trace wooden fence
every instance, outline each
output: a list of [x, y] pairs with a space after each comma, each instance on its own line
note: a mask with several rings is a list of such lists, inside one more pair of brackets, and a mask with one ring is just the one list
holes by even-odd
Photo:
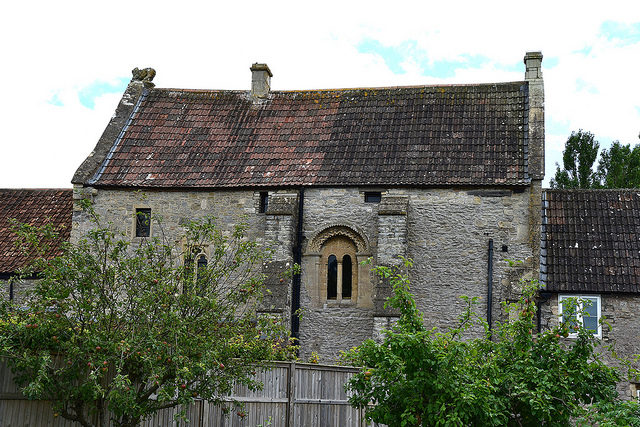
[[[259, 372], [259, 379], [265, 384], [262, 391], [253, 392], [240, 385], [236, 386], [232, 395], [234, 400], [244, 403], [244, 418], [235, 413], [225, 416], [220, 408], [203, 400], [197, 400], [187, 408], [188, 423], [175, 421], [174, 416], [179, 410], [174, 409], [163, 410], [143, 422], [144, 427], [160, 427], [185, 425], [195, 427], [253, 427], [257, 426], [288, 427], [363, 427], [369, 425], [364, 422], [364, 411], [352, 408], [348, 403], [348, 396], [344, 390], [344, 384], [358, 369], [346, 367], [296, 363], [277, 363], [273, 369]], [[80, 424], [55, 417], [48, 402], [27, 400], [18, 390], [11, 379], [11, 373], [6, 366], [0, 364], [0, 426], [23, 427], [38, 427], [42, 426], [61, 427], [76, 427]]]

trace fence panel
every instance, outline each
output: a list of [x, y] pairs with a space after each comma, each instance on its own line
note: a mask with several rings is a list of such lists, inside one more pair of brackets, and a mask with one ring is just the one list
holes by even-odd
[[[257, 377], [264, 385], [263, 390], [253, 391], [240, 384], [236, 384], [229, 399], [242, 403], [244, 407], [228, 415], [224, 414], [221, 408], [206, 401], [198, 399], [186, 408], [187, 423], [175, 420], [175, 415], [179, 412], [179, 408], [173, 408], [160, 411], [142, 423], [142, 427], [161, 427], [186, 425], [194, 427], [247, 427], [251, 426], [296, 427], [300, 426], [309, 427], [363, 427], [367, 425], [364, 421], [363, 411], [351, 407], [348, 403], [348, 396], [344, 389], [344, 384], [358, 369], [346, 367], [278, 362], [271, 369], [258, 372]], [[0, 426], [25, 427], [29, 426], [76, 427], [80, 424], [54, 416], [49, 402], [28, 400], [20, 393], [12, 380], [11, 372], [4, 363], [0, 363]]]

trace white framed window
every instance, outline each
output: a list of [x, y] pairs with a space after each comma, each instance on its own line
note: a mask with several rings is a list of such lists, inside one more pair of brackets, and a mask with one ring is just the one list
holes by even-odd
[[[561, 317], [561, 323], [569, 315], [568, 322], [572, 325], [582, 325], [585, 329], [589, 331], [598, 338], [602, 338], [602, 328], [600, 323], [601, 315], [601, 298], [597, 295], [560, 295], [558, 301], [559, 309], [559, 313]], [[573, 337], [577, 337], [577, 332], [573, 332], [568, 336]], [[569, 300], [574, 301], [570, 304]]]
[[635, 399], [636, 401], [640, 403], [640, 383], [632, 383], [634, 382], [630, 383], [630, 387], [631, 397]]

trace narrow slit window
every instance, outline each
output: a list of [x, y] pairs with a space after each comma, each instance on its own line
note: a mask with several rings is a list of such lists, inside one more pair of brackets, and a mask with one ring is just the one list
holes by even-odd
[[335, 255], [331, 255], [328, 259], [328, 263], [327, 268], [328, 266], [327, 287], [327, 299], [337, 299], [337, 269], [338, 271], [337, 259]]
[[350, 299], [352, 295], [352, 263], [350, 255], [344, 255], [342, 262], [342, 299]]
[[268, 206], [268, 192], [260, 192], [260, 194], [259, 213], [266, 213]]
[[365, 202], [368, 203], [380, 203], [381, 199], [381, 192], [365, 192], [364, 194]]
[[136, 237], [150, 237], [151, 212], [151, 208], [137, 208], [136, 211]]

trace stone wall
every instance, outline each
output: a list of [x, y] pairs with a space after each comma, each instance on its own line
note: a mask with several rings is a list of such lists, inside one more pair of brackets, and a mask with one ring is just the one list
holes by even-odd
[[84, 188], [77, 185], [74, 189], [74, 208], [71, 241], [74, 241], [92, 226], [87, 213], [83, 212], [78, 202], [84, 198], [89, 198], [93, 203], [94, 208], [103, 223], [108, 222], [131, 238], [135, 239], [135, 208], [151, 208], [153, 219], [151, 227], [151, 235], [159, 238], [162, 234], [171, 239], [181, 239], [184, 228], [183, 224], [188, 221], [213, 215], [219, 220], [220, 224], [233, 224], [244, 218], [249, 222], [250, 237], [260, 242], [264, 242], [264, 234], [266, 215], [256, 215], [259, 204], [259, 193], [252, 191], [232, 191], [216, 192], [194, 191], [122, 190]]
[[11, 296], [11, 286], [10, 281], [12, 281], [13, 291], [13, 301], [18, 304], [21, 304], [25, 300], [27, 292], [33, 288], [38, 280], [34, 279], [20, 279], [16, 276], [2, 275], [0, 278], [0, 300], [8, 301]]
[[[427, 325], [443, 328], [452, 326], [463, 309], [461, 295], [481, 297], [477, 312], [486, 314], [488, 247], [489, 239], [494, 241], [493, 274], [493, 317], [498, 320], [502, 315], [499, 301], [518, 298], [517, 280], [522, 276], [537, 277], [538, 255], [535, 233], [539, 228], [539, 181], [531, 187], [520, 191], [505, 189], [380, 189], [382, 197], [380, 203], [365, 203], [364, 188], [306, 188], [304, 197], [301, 294], [302, 318], [300, 322], [301, 358], [306, 361], [315, 350], [323, 362], [335, 362], [340, 352], [380, 334], [380, 330], [394, 321], [396, 312], [383, 309], [384, 300], [391, 293], [388, 284], [380, 282], [361, 261], [371, 257], [374, 264], [395, 265], [399, 255], [410, 257], [416, 262], [410, 273], [412, 288]], [[266, 268], [271, 296], [266, 300], [264, 310], [277, 313], [288, 319], [292, 296], [290, 279], [282, 279], [281, 273], [292, 264], [297, 222], [298, 192], [293, 190], [270, 191], [267, 213], [259, 213], [260, 195], [258, 191], [242, 190], [198, 191], [159, 191], [95, 190], [77, 187], [75, 198], [90, 197], [103, 221], [109, 221], [134, 240], [134, 213], [136, 208], [151, 208], [152, 215], [162, 217], [162, 225], [152, 221], [151, 233], [156, 236], [161, 230], [171, 239], [180, 240], [183, 222], [212, 214], [228, 227], [244, 216], [250, 225], [250, 238], [274, 248], [274, 260]], [[352, 299], [326, 300], [326, 266], [322, 265], [322, 244], [333, 237], [350, 238], [356, 248], [356, 287]], [[85, 213], [75, 206], [72, 239], [76, 239], [91, 226]], [[509, 267], [506, 258], [525, 261], [521, 267]]]
[[[604, 319], [602, 326], [602, 344], [606, 346], [611, 345], [619, 357], [632, 361], [635, 355], [640, 354], [640, 324], [637, 319], [640, 312], [640, 299], [636, 295], [614, 294], [600, 294], [601, 308], [601, 315]], [[557, 326], [559, 321], [558, 294], [553, 293], [540, 305], [541, 326], [543, 330]], [[626, 377], [618, 385], [618, 391], [621, 396], [628, 399], [634, 397], [632, 391], [635, 387]], [[621, 368], [621, 364], [611, 357], [605, 358], [610, 365]], [[631, 365], [640, 370], [640, 363], [635, 362]], [[626, 371], [622, 367], [621, 372], [624, 378]]]
[[280, 314], [285, 320], [289, 320], [290, 288], [290, 279], [284, 279], [284, 271], [292, 265], [292, 245], [296, 219], [293, 215], [298, 195], [274, 193], [266, 213], [259, 213], [260, 193], [256, 191], [161, 191], [156, 190], [140, 191], [84, 188], [79, 186], [73, 190], [75, 199], [71, 240], [76, 241], [93, 226], [87, 213], [82, 210], [79, 202], [84, 198], [92, 200], [95, 211], [98, 215], [102, 224], [109, 223], [135, 243], [143, 238], [135, 237], [135, 209], [140, 208], [150, 208], [152, 217], [151, 228], [151, 237], [162, 237], [180, 247], [184, 233], [183, 223], [213, 215], [223, 230], [230, 232], [233, 225], [245, 220], [249, 225], [248, 238], [273, 250], [272, 262], [265, 266], [262, 272], [266, 273], [266, 284], [271, 293], [264, 300], [262, 308], [265, 312]]
[[[413, 293], [428, 325], [443, 328], [453, 326], [463, 309], [462, 295], [481, 297], [477, 312], [486, 313], [488, 246], [489, 238], [494, 240], [493, 319], [500, 319], [502, 315], [499, 301], [516, 299], [520, 291], [517, 284], [520, 277], [537, 277], [538, 254], [537, 243], [530, 233], [534, 223], [539, 230], [539, 204], [534, 201], [539, 191], [539, 183], [522, 192], [508, 190], [390, 189], [382, 192], [382, 201], [378, 204], [364, 202], [364, 192], [358, 189], [309, 189], [305, 191], [304, 233], [308, 240], [321, 229], [332, 226], [342, 226], [360, 230], [369, 244], [373, 262], [388, 265], [397, 263], [397, 255], [408, 256], [416, 262], [410, 273]], [[314, 351], [321, 355], [323, 361], [334, 361], [340, 350], [346, 350], [365, 339], [378, 335], [381, 327], [393, 321], [393, 314], [382, 309], [382, 303], [391, 290], [366, 271], [373, 286], [374, 309], [368, 309], [353, 303], [336, 306], [331, 300], [320, 306], [313, 303], [313, 292], [318, 283], [313, 254], [307, 254], [303, 260], [303, 273], [302, 292], [302, 305], [304, 312], [301, 326], [302, 358], [307, 358]], [[509, 267], [506, 258], [525, 261], [522, 266]]]

